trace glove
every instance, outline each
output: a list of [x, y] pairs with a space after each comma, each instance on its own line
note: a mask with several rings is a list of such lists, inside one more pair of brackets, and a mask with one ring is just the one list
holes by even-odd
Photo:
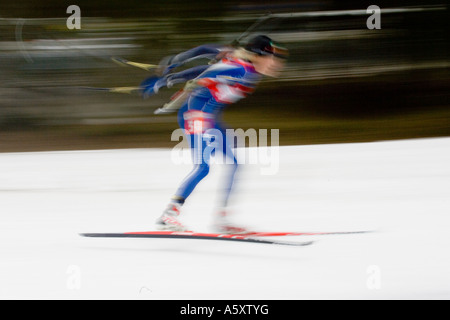
[[157, 82], [162, 78], [154, 76], [153, 76], [144, 80], [140, 85], [140, 86], [142, 89], [142, 94], [144, 98], [147, 98], [153, 95], [158, 92], [159, 87], [157, 87], [155, 86]]

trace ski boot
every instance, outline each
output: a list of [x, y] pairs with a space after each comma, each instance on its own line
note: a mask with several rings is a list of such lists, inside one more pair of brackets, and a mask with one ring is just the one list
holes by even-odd
[[164, 211], [162, 215], [158, 218], [156, 222], [156, 226], [157, 230], [176, 231], [188, 231], [186, 227], [177, 219], [180, 214], [181, 204], [179, 203], [170, 203]]
[[215, 220], [213, 224], [213, 228], [214, 228], [216, 232], [224, 234], [246, 234], [250, 232], [244, 227], [236, 225], [230, 222], [228, 218], [228, 214], [226, 210], [224, 209], [220, 209], [216, 214]]

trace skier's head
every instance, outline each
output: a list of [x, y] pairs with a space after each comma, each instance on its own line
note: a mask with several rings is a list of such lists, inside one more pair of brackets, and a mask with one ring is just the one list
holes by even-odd
[[268, 37], [263, 35], [252, 37], [241, 50], [240, 55], [252, 62], [257, 72], [272, 77], [277, 77], [284, 65], [284, 60], [287, 58], [288, 50], [275, 43]]
[[275, 43], [274, 41], [267, 36], [263, 35], [259, 35], [250, 39], [244, 47], [244, 49], [255, 54], [259, 56], [272, 56], [283, 59], [287, 58], [288, 50]]

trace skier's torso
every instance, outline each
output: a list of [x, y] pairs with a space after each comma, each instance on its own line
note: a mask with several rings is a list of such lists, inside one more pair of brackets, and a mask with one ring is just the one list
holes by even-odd
[[222, 110], [227, 105], [238, 101], [253, 92], [261, 77], [255, 70], [252, 64], [243, 60], [237, 59], [224, 59], [213, 65], [206, 70], [199, 76], [197, 81], [201, 86], [192, 93], [187, 105], [187, 110], [199, 110], [208, 113], [216, 114]]

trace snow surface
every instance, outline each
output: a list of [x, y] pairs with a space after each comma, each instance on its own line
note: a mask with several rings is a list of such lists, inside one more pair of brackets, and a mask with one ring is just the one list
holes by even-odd
[[[154, 229], [154, 223], [179, 183], [191, 168], [191, 164], [176, 164], [171, 159], [172, 150], [154, 149], [21, 153], [0, 153], [0, 298], [5, 299], [450, 299], [450, 138], [390, 142], [280, 147], [278, 172], [273, 175], [261, 175], [261, 164], [244, 165], [237, 183], [233, 205], [235, 221], [261, 231], [329, 231], [376, 230], [367, 234], [291, 238], [287, 240], [317, 239], [311, 247], [293, 247], [199, 240], [82, 238], [77, 233], [93, 232], [145, 231]], [[184, 207], [183, 221], [195, 231], [209, 231], [223, 173], [223, 165], [216, 164]]]

